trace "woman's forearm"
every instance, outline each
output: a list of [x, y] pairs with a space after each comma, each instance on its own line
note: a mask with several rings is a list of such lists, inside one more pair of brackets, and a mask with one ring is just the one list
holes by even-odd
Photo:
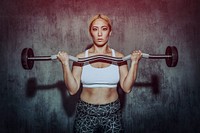
[[132, 61], [131, 66], [127, 75], [125, 79], [124, 80], [123, 85], [123, 89], [126, 93], [130, 93], [132, 89], [132, 87], [134, 84], [137, 76], [138, 62], [133, 62]]

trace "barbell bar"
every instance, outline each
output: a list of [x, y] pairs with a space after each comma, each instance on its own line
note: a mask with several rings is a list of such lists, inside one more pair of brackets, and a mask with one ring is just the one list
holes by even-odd
[[[32, 48], [25, 48], [22, 50], [21, 57], [21, 63], [23, 68], [28, 70], [32, 69], [34, 65], [34, 61], [46, 61], [55, 60], [57, 59], [57, 55], [45, 56], [34, 56], [34, 52], [33, 52]], [[178, 51], [176, 47], [174, 46], [168, 46], [166, 49], [165, 54], [152, 54], [142, 53], [142, 58], [151, 59], [165, 59], [166, 63], [168, 67], [174, 67], [177, 65], [178, 61]], [[105, 55], [99, 55], [91, 56], [84, 58], [79, 58], [69, 55], [69, 60], [80, 63], [84, 63], [92, 61], [96, 61], [100, 60], [109, 61], [114, 63], [118, 63], [126, 61], [131, 59], [131, 54], [128, 55], [122, 58], [117, 57], [113, 57]]]

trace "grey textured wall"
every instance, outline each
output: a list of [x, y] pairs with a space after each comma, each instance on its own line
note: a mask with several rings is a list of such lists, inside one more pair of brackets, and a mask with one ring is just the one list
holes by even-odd
[[173, 45], [177, 47], [179, 51], [179, 62], [176, 68], [168, 68], [163, 60], [150, 60], [142, 59], [140, 63], [137, 81], [131, 93], [126, 95], [121, 92], [121, 99], [123, 106], [123, 116], [125, 129], [126, 133], [167, 133], [171, 132], [186, 133], [195, 133], [200, 132], [200, 85], [199, 81], [200, 63], [199, 57], [200, 47], [200, 4], [199, 0], [109, 0], [6, 0], [0, 0], [0, 7], [0, 80], [0, 133], [59, 133], [72, 133], [75, 107], [79, 94], [75, 96], [69, 96], [64, 85], [61, 64], [57, 61], [51, 62], [36, 62], [33, 69], [29, 71], [22, 69], [20, 58], [22, 48], [29, 47], [33, 48], [35, 55], [49, 55], [57, 53], [60, 50], [65, 50], [73, 56], [84, 50], [87, 45], [92, 43], [88, 35], [88, 31], [87, 26], [89, 18], [96, 14], [101, 13], [108, 15], [113, 21], [113, 33], [109, 44], [115, 49], [122, 52], [126, 55], [135, 49], [140, 49], [144, 52], [149, 53], [165, 53], [165, 48], [169, 45]]

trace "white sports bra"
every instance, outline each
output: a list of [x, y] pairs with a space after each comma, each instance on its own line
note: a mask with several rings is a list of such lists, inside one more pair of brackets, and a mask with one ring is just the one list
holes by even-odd
[[[82, 66], [82, 70], [81, 81], [83, 85], [83, 88], [116, 88], [119, 81], [119, 67], [116, 65], [112, 64], [107, 67], [103, 68], [96, 68], [92, 66], [89, 64]], [[115, 52], [112, 48], [112, 56], [115, 57]], [[85, 57], [88, 57], [88, 50], [86, 50], [85, 53]]]

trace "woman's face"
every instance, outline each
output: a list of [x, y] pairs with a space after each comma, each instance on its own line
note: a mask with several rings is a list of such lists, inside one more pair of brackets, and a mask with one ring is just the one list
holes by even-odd
[[108, 41], [109, 37], [111, 34], [111, 30], [107, 22], [104, 20], [100, 18], [98, 19], [97, 19], [93, 22], [91, 26], [90, 33], [94, 43], [98, 46], [100, 47], [105, 45]]

